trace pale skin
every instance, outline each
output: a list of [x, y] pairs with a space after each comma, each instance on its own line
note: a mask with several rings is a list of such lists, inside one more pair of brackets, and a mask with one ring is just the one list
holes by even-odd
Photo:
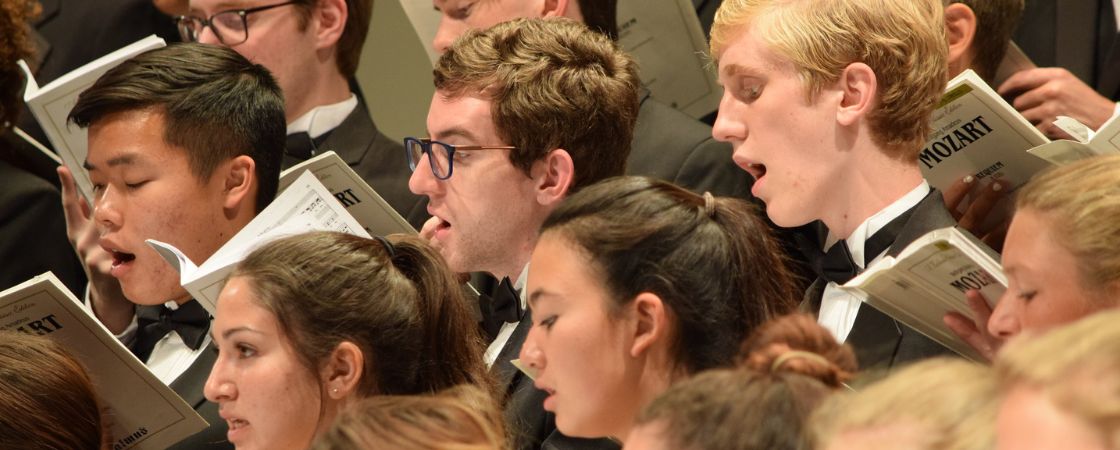
[[[685, 374], [676, 372], [668, 349], [673, 325], [669, 310], [658, 295], [646, 292], [619, 306], [612, 306], [598, 273], [591, 270], [586, 254], [559, 234], [546, 232], [533, 254], [527, 287], [533, 323], [520, 352], [522, 364], [536, 371], [535, 386], [551, 394], [544, 401], [543, 408], [556, 414], [557, 429], [569, 437], [596, 437], [609, 436], [621, 441], [628, 438], [638, 411]], [[609, 315], [608, 309], [619, 308]]]
[[968, 291], [967, 298], [977, 322], [955, 313], [948, 313], [943, 320], [954, 332], [989, 360], [993, 359], [1005, 341], [1021, 333], [1040, 332], [1073, 321], [1104, 308], [1116, 306], [1115, 298], [1120, 289], [1116, 282], [1102, 288], [1091, 286], [1080, 273], [1078, 260], [1054, 237], [1053, 216], [1030, 208], [1016, 212], [1007, 235], [1007, 241], [1002, 258], [1002, 264], [1009, 281], [1008, 288], [993, 309], [978, 291]]
[[[429, 155], [422, 155], [408, 182], [411, 192], [429, 197], [428, 211], [432, 216], [421, 229], [421, 237], [426, 238], [456, 272], [487, 272], [498, 278], [519, 276], [537, 243], [537, 231], [547, 216], [566, 196], [574, 178], [574, 162], [564, 149], [553, 149], [532, 164], [528, 174], [510, 161], [509, 150], [463, 150], [456, 153], [451, 177], [445, 180], [436, 179], [430, 168]], [[453, 145], [509, 146], [499, 137], [490, 112], [490, 100], [477, 96], [449, 97], [438, 91], [433, 97], [427, 123], [430, 138]]]
[[821, 219], [833, 234], [846, 238], [860, 224], [920, 184], [922, 177], [917, 164], [890, 157], [873, 141], [868, 116], [877, 106], [878, 80], [873, 70], [863, 63], [852, 63], [842, 70], [836, 82], [824, 86], [813, 99], [807, 100], [807, 91], [792, 63], [773, 52], [759, 35], [765, 31], [750, 27], [731, 40], [719, 56], [719, 81], [726, 87], [713, 133], [715, 139], [733, 144], [733, 160], [757, 179], [752, 192], [766, 203], [767, 214], [778, 226], [793, 227]]
[[349, 341], [341, 341], [316, 368], [307, 368], [297, 355], [288, 334], [273, 314], [259, 303], [249, 281], [243, 277], [234, 277], [227, 282], [220, 295], [211, 333], [219, 355], [204, 386], [204, 392], [208, 400], [219, 404], [221, 417], [229, 423], [228, 439], [240, 449], [306, 449], [314, 437], [330, 426], [339, 411], [358, 396], [358, 386], [363, 375], [364, 355], [358, 346]]
[[[248, 40], [231, 48], [253, 62], [265, 66], [275, 77], [284, 95], [286, 120], [289, 124], [317, 106], [332, 104], [346, 100], [351, 94], [348, 82], [337, 66], [337, 44], [343, 33], [348, 13], [345, 0], [319, 0], [311, 10], [304, 29], [300, 30], [297, 6], [285, 6], [255, 13], [249, 16]], [[190, 0], [188, 13], [201, 17], [208, 17], [219, 12], [234, 9], [243, 9], [275, 3], [256, 0]], [[222, 45], [209, 26], [198, 35], [198, 41], [205, 44]]]

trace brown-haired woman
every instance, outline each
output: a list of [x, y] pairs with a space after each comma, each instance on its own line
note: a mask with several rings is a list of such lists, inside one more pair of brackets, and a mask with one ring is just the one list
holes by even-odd
[[771, 232], [749, 204], [741, 200], [697, 195], [665, 182], [635, 177], [619, 177], [594, 185], [572, 196], [546, 219], [531, 261], [527, 285], [533, 323], [521, 353], [522, 363], [536, 373], [536, 385], [550, 394], [543, 407], [555, 413], [557, 428], [567, 436], [625, 438], [639, 410], [673, 383], [702, 370], [733, 365], [741, 343], [760, 323], [790, 310], [797, 295]]
[[749, 351], [741, 368], [707, 371], [673, 386], [649, 405], [639, 416], [626, 444], [628, 450], [680, 449], [705, 450], [739, 449], [744, 450], [794, 450], [811, 448], [806, 430], [809, 415], [820, 402], [839, 389], [853, 376], [856, 369], [855, 355], [849, 346], [840, 344], [809, 315], [793, 314], [769, 321], [757, 330], [743, 347]]
[[0, 331], [0, 448], [9, 449], [21, 448], [44, 449], [107, 449], [109, 437], [105, 428], [92, 383], [83, 366], [56, 342], [46, 338], [10, 331]]
[[280, 239], [260, 247], [238, 265], [220, 295], [212, 331], [220, 353], [205, 388], [207, 398], [220, 404], [222, 417], [229, 422], [229, 440], [239, 448], [306, 448], [314, 436], [329, 426], [343, 406], [356, 399], [374, 395], [405, 395], [437, 392], [461, 384], [473, 384], [489, 390], [493, 388], [482, 360], [482, 340], [457, 282], [439, 255], [418, 238], [407, 236], [369, 239], [339, 233], [317, 232]]
[[493, 397], [474, 386], [464, 385], [433, 395], [395, 396], [377, 396], [360, 400], [341, 414], [332, 427], [316, 440], [311, 450], [389, 449], [404, 450], [503, 450], [507, 447], [502, 428], [502, 417]]

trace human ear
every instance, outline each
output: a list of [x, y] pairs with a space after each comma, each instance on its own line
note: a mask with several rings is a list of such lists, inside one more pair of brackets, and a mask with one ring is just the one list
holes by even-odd
[[837, 118], [840, 125], [849, 126], [858, 124], [861, 119], [869, 114], [874, 106], [877, 93], [877, 79], [875, 73], [870, 67], [863, 63], [856, 62], [848, 65], [841, 73], [836, 85], [841, 97], [838, 107]]
[[644, 292], [637, 296], [629, 306], [635, 323], [633, 341], [630, 350], [630, 356], [636, 358], [647, 352], [659, 342], [666, 340], [669, 325], [667, 312], [661, 298], [654, 293]]
[[540, 17], [548, 18], [565, 17], [569, 17], [569, 10], [572, 6], [571, 3], [578, 0], [544, 0], [542, 4]]
[[340, 400], [356, 392], [363, 373], [364, 363], [364, 356], [360, 348], [354, 343], [347, 341], [342, 341], [331, 353], [321, 370], [320, 378], [323, 382], [328, 396], [334, 400]]
[[977, 27], [977, 17], [970, 7], [962, 3], [955, 3], [945, 7], [944, 14], [944, 19], [948, 42], [948, 65], [950, 78], [971, 67], [974, 54], [971, 47], [974, 40]]
[[240, 155], [227, 162], [224, 166], [228, 168], [222, 173], [223, 179], [223, 208], [228, 211], [236, 211], [247, 206], [249, 201], [255, 201], [253, 195], [257, 184], [255, 168], [255, 161], [247, 155]]
[[574, 180], [575, 171], [574, 162], [568, 152], [562, 149], [554, 149], [543, 158], [536, 162], [531, 169], [531, 176], [535, 183], [537, 202], [542, 205], [556, 205], [566, 197]]
[[312, 11], [313, 19], [317, 26], [313, 28], [318, 49], [324, 49], [335, 46], [343, 34], [350, 11], [345, 0], [318, 0]]

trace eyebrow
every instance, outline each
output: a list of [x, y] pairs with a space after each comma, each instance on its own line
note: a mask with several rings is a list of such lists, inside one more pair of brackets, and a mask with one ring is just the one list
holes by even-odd
[[531, 308], [534, 308], [537, 303], [543, 298], [550, 298], [548, 297], [556, 298], [560, 297], [559, 294], [552, 292], [542, 288], [539, 288], [530, 293], [528, 297], [527, 302]]
[[762, 76], [762, 73], [757, 69], [737, 64], [732, 64], [724, 67], [723, 74], [729, 76], [737, 76], [741, 75], [752, 76]]
[[[114, 167], [122, 165], [128, 165], [135, 164], [139, 157], [138, 153], [126, 153], [124, 154], [110, 159], [106, 162], [106, 166], [110, 167]], [[87, 171], [92, 170], [96, 170], [98, 167], [91, 163], [90, 163], [88, 159], [83, 162], [83, 166]]]
[[476, 135], [466, 128], [456, 126], [442, 131], [438, 134], [441, 138], [435, 139], [435, 134], [429, 133], [433, 140], [444, 140], [449, 137], [459, 137], [464, 138], [473, 142], [477, 140]]
[[[221, 334], [223, 339], [228, 339], [230, 336], [239, 332], [247, 332], [259, 334], [263, 334], [263, 332], [244, 326], [224, 330]], [[211, 332], [211, 334], [212, 340], [214, 336]]]

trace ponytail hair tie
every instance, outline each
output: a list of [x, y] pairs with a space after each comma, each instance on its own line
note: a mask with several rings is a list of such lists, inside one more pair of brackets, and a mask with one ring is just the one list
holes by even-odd
[[830, 361], [818, 354], [812, 352], [797, 350], [791, 350], [783, 353], [775, 359], [771, 365], [770, 371], [773, 373], [777, 372], [785, 363], [794, 359], [805, 359], [822, 365], [826, 367], [831, 365]]
[[390, 260], [395, 257], [395, 249], [391, 242], [387, 240], [384, 236], [374, 236], [374, 239], [378, 240], [384, 247], [389, 256]]
[[703, 195], [704, 203], [704, 210], [707, 216], [714, 219], [715, 211], [715, 198], [709, 191], [705, 191]]

